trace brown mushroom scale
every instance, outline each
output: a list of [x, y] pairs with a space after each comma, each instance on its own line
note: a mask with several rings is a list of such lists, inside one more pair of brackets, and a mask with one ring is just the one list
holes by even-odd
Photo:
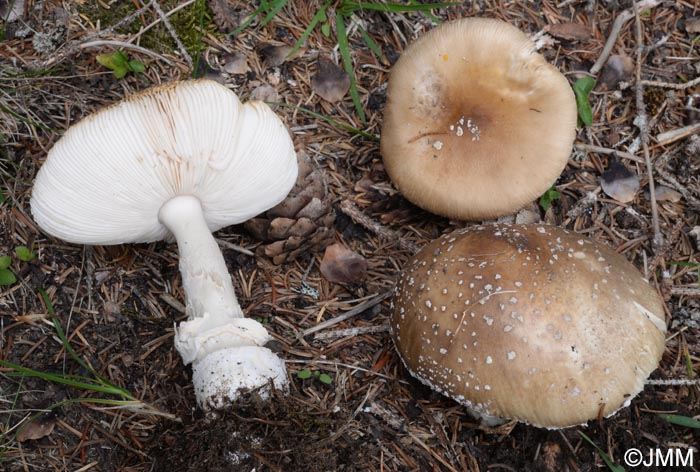
[[535, 51], [534, 44], [516, 27], [499, 20], [478, 18], [466, 18], [443, 24], [427, 33], [406, 50], [391, 71], [381, 137], [381, 151], [388, 174], [405, 197], [417, 205], [436, 214], [461, 219], [480, 219], [514, 212], [546, 191], [561, 173], [569, 157], [576, 131], [576, 107], [574, 95], [566, 78]]
[[632, 264], [607, 246], [566, 230], [544, 225], [490, 225], [464, 229], [445, 235], [424, 247], [403, 270], [396, 288], [391, 319], [392, 336], [399, 353], [409, 371], [423, 383], [467, 406], [472, 412], [493, 424], [494, 420], [509, 418], [549, 428], [573, 426], [602, 415], [607, 416], [624, 406], [643, 389], [645, 379], [656, 368], [663, 353], [666, 329], [663, 301]]

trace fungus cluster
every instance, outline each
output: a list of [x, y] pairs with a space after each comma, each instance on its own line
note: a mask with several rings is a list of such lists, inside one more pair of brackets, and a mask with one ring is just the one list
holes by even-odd
[[510, 418], [538, 426], [554, 428], [578, 425], [601, 415], [608, 416], [629, 403], [643, 388], [645, 379], [657, 366], [663, 353], [666, 329], [663, 301], [632, 264], [605, 245], [562, 229], [544, 225], [489, 225], [463, 229], [443, 236], [424, 247], [406, 266], [397, 284], [391, 316], [392, 338], [407, 369], [423, 383], [459, 402], [490, 424]]
[[408, 200], [433, 213], [457, 219], [482, 219], [510, 213], [543, 194], [554, 182], [566, 164], [575, 138], [577, 114], [574, 94], [565, 77], [536, 52], [534, 44], [516, 27], [495, 19], [466, 18], [442, 24], [427, 33], [406, 49], [391, 71], [381, 136], [381, 152], [387, 172], [394, 183]]
[[281, 202], [294, 184], [297, 174], [297, 161], [290, 136], [285, 126], [265, 103], [252, 101], [242, 105], [233, 92], [213, 81], [196, 80], [155, 87], [100, 111], [72, 126], [50, 151], [35, 180], [31, 201], [32, 216], [44, 231], [67, 242], [95, 245], [148, 242], [174, 237], [177, 242], [188, 319], [176, 328], [175, 345], [184, 362], [193, 364], [193, 380], [199, 405], [204, 408], [218, 408], [237, 397], [240, 390], [265, 389], [271, 383], [282, 390], [289, 384], [283, 362], [264, 345], [272, 338], [259, 322], [243, 317], [225, 261], [211, 233], [223, 227], [243, 222]]

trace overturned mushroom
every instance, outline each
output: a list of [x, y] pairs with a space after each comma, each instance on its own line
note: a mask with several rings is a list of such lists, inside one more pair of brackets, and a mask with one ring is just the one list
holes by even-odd
[[421, 207], [434, 213], [458, 219], [479, 219], [512, 213], [547, 190], [557, 178], [567, 162], [575, 136], [577, 115], [574, 95], [566, 78], [537, 54], [531, 41], [518, 29], [497, 19], [466, 18], [456, 21], [444, 23], [427, 33], [406, 50], [391, 71], [381, 136], [381, 153], [389, 176], [406, 198]]
[[271, 339], [265, 328], [255, 320], [243, 317], [224, 259], [211, 232], [229, 225], [240, 223], [279, 203], [293, 186], [297, 173], [297, 161], [290, 137], [283, 123], [264, 103], [252, 101], [242, 105], [234, 93], [214, 81], [200, 80], [160, 86], [132, 96], [73, 125], [50, 151], [36, 178], [31, 199], [32, 213], [37, 223], [49, 234], [73, 243], [99, 245], [156, 241], [173, 236], [177, 240], [188, 319], [176, 328], [175, 345], [185, 364], [193, 363], [193, 378], [198, 403], [203, 408], [220, 408], [238, 395], [239, 390], [264, 389], [272, 382], [278, 388], [285, 389], [288, 382], [283, 362], [264, 345]]
[[556, 428], [581, 424], [602, 414], [608, 416], [625, 406], [642, 390], [645, 380], [657, 366], [663, 353], [666, 328], [663, 301], [632, 264], [610, 248], [569, 231], [543, 225], [491, 225], [460, 230], [444, 236], [425, 246], [405, 268], [396, 287], [391, 320], [392, 335], [401, 358], [411, 373], [424, 383], [464, 405], [491, 425], [506, 417], [542, 427]]

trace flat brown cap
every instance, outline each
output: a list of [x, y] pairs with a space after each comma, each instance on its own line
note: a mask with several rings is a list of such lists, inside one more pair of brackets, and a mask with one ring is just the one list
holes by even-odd
[[492, 225], [466, 229], [443, 236], [424, 247], [405, 268], [396, 287], [391, 320], [392, 335], [398, 351], [409, 371], [425, 384], [463, 404], [488, 422], [505, 417], [544, 427], [555, 428], [576, 425], [598, 417], [600, 411], [607, 417], [625, 405], [643, 389], [645, 379], [657, 366], [664, 350], [666, 328], [663, 301], [632, 264], [607, 246], [559, 228], [542, 225]]
[[419, 206], [436, 214], [459, 219], [481, 219], [511, 213], [544, 193], [555, 181], [566, 164], [575, 138], [577, 114], [574, 94], [566, 78], [535, 51], [534, 44], [517, 28], [500, 20], [477, 18], [466, 18], [442, 24], [424, 35], [406, 50], [391, 71], [381, 137], [381, 152], [389, 176], [406, 198]]

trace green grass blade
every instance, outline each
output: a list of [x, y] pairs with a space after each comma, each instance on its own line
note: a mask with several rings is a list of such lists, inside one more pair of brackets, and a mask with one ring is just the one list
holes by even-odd
[[[431, 11], [424, 11], [423, 13], [431, 20], [436, 24], [441, 24], [442, 22], [439, 18], [434, 15]], [[420, 5], [417, 0], [409, 0], [410, 5]]]
[[412, 2], [411, 6], [397, 3], [381, 3], [359, 2], [347, 2], [348, 7], [351, 5], [356, 7], [356, 10], [370, 10], [393, 13], [420, 12], [428, 12], [434, 9], [459, 5], [459, 2], [442, 2], [426, 4], [416, 4]]
[[386, 58], [382, 52], [366, 31], [365, 29], [358, 24], [357, 26], [360, 33], [363, 39], [368, 46], [374, 53], [384, 64], [389, 64]]
[[251, 13], [245, 22], [244, 22], [231, 32], [227, 35], [232, 36], [238, 34], [250, 26], [250, 25], [260, 13], [264, 12], [264, 3], [256, 9]]
[[[70, 344], [57, 318], [53, 316], [52, 322], [59, 338], [61, 341], [64, 348], [74, 360], [76, 362], [94, 376], [94, 381], [104, 388], [111, 389], [126, 398], [134, 399], [134, 397], [127, 391], [113, 384], [104, 378], [93, 368], [81, 359]], [[41, 288], [38, 289], [47, 307], [47, 310], [50, 315], [56, 315], [52, 304], [46, 292]]]
[[291, 57], [305, 42], [308, 38], [315, 27], [325, 16], [328, 4], [324, 4], [314, 16], [308, 26], [304, 31], [300, 38], [294, 45], [290, 51], [287, 57]]
[[666, 414], [660, 414], [659, 416], [668, 422], [677, 425], [685, 427], [690, 428], [700, 429], [700, 421], [693, 418], [680, 415]]
[[78, 381], [73, 380], [66, 376], [61, 374], [54, 374], [41, 372], [5, 361], [0, 361], [0, 367], [12, 369], [15, 372], [6, 372], [5, 375], [10, 376], [33, 377], [48, 381], [65, 385], [75, 388], [87, 390], [101, 393], [124, 396], [124, 390], [120, 388], [112, 386], [104, 386], [101, 384], [97, 384]]
[[43, 288], [39, 288], [38, 291], [46, 305], [48, 314], [52, 316], [53, 325], [62, 344], [71, 357], [80, 365], [85, 369], [92, 373], [93, 375], [98, 376], [94, 369], [82, 360], [73, 349], [68, 341], [60, 324], [55, 316], [55, 312], [51, 301]]
[[34, 121], [23, 116], [11, 109], [7, 107], [0, 103], [0, 110], [16, 118], [22, 122], [31, 126], [34, 126], [41, 129], [45, 131], [55, 131], [54, 129], [40, 123], [34, 122]]
[[195, 55], [192, 73], [192, 77], [197, 77], [199, 76], [201, 57], [201, 53], [204, 49], [203, 40], [205, 33], [205, 16], [206, 4], [204, 1], [200, 1], [194, 4], [199, 7], [198, 26], [197, 42], [202, 49]]
[[364, 125], [367, 123], [366, 116], [364, 112], [357, 88], [356, 82], [349, 49], [349, 45], [345, 23], [345, 18], [343, 15], [336, 13], [336, 25], [338, 37], [338, 42], [339, 50], [343, 59], [344, 68], [350, 79], [350, 94], [361, 121]]
[[274, 19], [274, 18], [281, 9], [287, 4], [288, 0], [277, 0], [271, 3], [273, 6], [268, 12], [267, 14], [260, 24], [261, 27], [264, 26]]
[[609, 468], [613, 472], [625, 472], [624, 468], [613, 463], [609, 456], [594, 442], [586, 435], [583, 432], [579, 431], [579, 434], [591, 445], [596, 449], [599, 455]]
[[271, 105], [282, 106], [280, 107], [296, 109], [313, 117], [329, 123], [344, 130], [363, 137], [372, 141], [379, 142], [379, 137], [340, 122], [332, 118], [303, 107], [295, 105], [291, 105], [281, 102], [265, 102]]

